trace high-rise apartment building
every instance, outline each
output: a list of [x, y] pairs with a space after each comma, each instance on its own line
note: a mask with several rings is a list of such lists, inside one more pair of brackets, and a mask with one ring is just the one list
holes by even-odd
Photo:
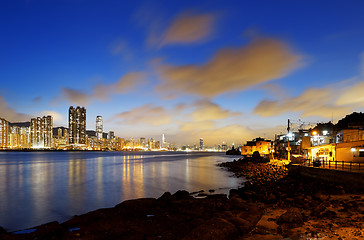
[[0, 118], [0, 149], [4, 149], [8, 148], [9, 142], [8, 144], [9, 138], [9, 122], [4, 119]]
[[51, 148], [52, 146], [53, 130], [53, 120], [52, 116], [47, 116], [39, 117], [31, 119], [30, 128], [30, 133], [31, 147], [34, 148]]
[[58, 139], [62, 139], [63, 137], [62, 128], [60, 128], [58, 129], [58, 133], [57, 137]]
[[96, 136], [98, 139], [99, 140], [103, 138], [103, 121], [102, 116], [97, 116], [96, 119]]
[[204, 143], [203, 138], [200, 138], [200, 145], [199, 150], [204, 150]]
[[20, 130], [20, 136], [21, 148], [29, 148], [31, 147], [30, 134], [30, 127], [21, 127]]
[[11, 126], [10, 129], [10, 148], [14, 149], [18, 149], [22, 147], [21, 144], [21, 134], [20, 127], [16, 126]]
[[115, 137], [114, 131], [109, 131], [108, 135], [108, 139], [114, 139]]
[[70, 106], [69, 111], [69, 144], [86, 144], [86, 108], [77, 106], [77, 109], [72, 106]]

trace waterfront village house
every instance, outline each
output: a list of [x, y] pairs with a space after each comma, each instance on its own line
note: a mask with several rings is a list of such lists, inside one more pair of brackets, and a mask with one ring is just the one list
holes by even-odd
[[241, 155], [247, 156], [250, 157], [256, 151], [258, 151], [261, 156], [268, 156], [271, 152], [273, 148], [272, 141], [270, 140], [266, 140], [263, 138], [256, 138], [251, 141], [247, 141], [247, 143], [243, 146], [241, 146]]
[[327, 139], [323, 138], [324, 136], [317, 135], [312, 137], [312, 146], [310, 149], [309, 156], [310, 160], [316, 160], [316, 159], [328, 161], [343, 161], [350, 162], [348, 161], [359, 162], [364, 162], [364, 130], [356, 129], [346, 129], [339, 131], [336, 135], [335, 143], [328, 143], [331, 136], [327, 136]]
[[360, 129], [346, 129], [339, 132], [338, 133], [336, 137], [337, 144], [336, 145], [336, 154], [338, 161], [345, 161], [364, 162], [364, 130]]
[[287, 153], [288, 143], [289, 141], [290, 150], [291, 148], [290, 153], [294, 156], [300, 156], [305, 155], [307, 158], [307, 154], [308, 150], [311, 146], [310, 137], [308, 133], [308, 130], [300, 130], [297, 132], [289, 132], [291, 133], [277, 135], [275, 136], [274, 147], [275, 156], [279, 159], [287, 159]]

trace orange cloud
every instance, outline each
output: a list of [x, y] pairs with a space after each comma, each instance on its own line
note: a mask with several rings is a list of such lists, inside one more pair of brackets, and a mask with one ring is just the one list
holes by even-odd
[[364, 106], [364, 96], [362, 92], [364, 88], [363, 72], [364, 66], [364, 56], [362, 53], [361, 58], [361, 71], [358, 75], [346, 80], [328, 85], [322, 88], [313, 88], [307, 89], [301, 94], [295, 97], [288, 97], [278, 100], [270, 101], [272, 100], [262, 100], [254, 110], [254, 113], [264, 117], [276, 116], [288, 112], [300, 112], [302, 117], [317, 116], [327, 118], [331, 118], [333, 115], [337, 117], [343, 117], [353, 111], [361, 111]]
[[61, 96], [55, 98], [53, 101], [57, 101], [65, 99], [72, 103], [79, 105], [86, 105], [90, 102], [96, 99], [103, 100], [107, 100], [110, 96], [118, 94], [123, 94], [133, 90], [137, 86], [139, 86], [144, 83], [145, 78], [145, 74], [141, 72], [132, 72], [126, 74], [122, 77], [117, 82], [110, 84], [99, 84], [93, 87], [92, 93], [85, 93], [81, 91], [75, 89], [67, 88], [62, 88]]
[[94, 94], [90, 96], [93, 98], [102, 99], [106, 99], [112, 95], [117, 94], [123, 94], [133, 90], [134, 87], [139, 86], [143, 83], [145, 78], [145, 74], [140, 72], [131, 72], [133, 73], [128, 73], [126, 74], [122, 77], [116, 83], [110, 84], [100, 84], [94, 87]]
[[337, 93], [332, 89], [328, 88], [324, 88], [316, 89], [312, 88], [308, 89], [298, 96], [275, 101], [264, 100], [260, 102], [254, 110], [255, 114], [265, 117], [277, 116], [286, 112], [301, 112], [301, 117], [320, 116], [326, 118], [331, 118], [333, 113], [337, 116], [341, 116], [346, 114], [350, 112], [352, 108], [345, 106], [337, 105], [333, 103], [334, 98], [337, 98]]
[[239, 115], [239, 113], [233, 113], [227, 110], [222, 109], [220, 106], [207, 100], [201, 100], [203, 101], [198, 101], [195, 105], [197, 108], [192, 112], [191, 116], [194, 121], [202, 121], [211, 120], [224, 119], [230, 117], [230, 116]]
[[156, 107], [149, 104], [143, 106], [132, 109], [129, 111], [123, 112], [116, 115], [111, 119], [120, 119], [124, 122], [122, 123], [131, 124], [143, 124], [156, 126], [165, 125], [171, 123], [171, 115], [167, 110], [162, 107]]
[[163, 80], [163, 82], [156, 88], [161, 91], [180, 93], [180, 92], [205, 96], [206, 97], [212, 97], [223, 93], [235, 91], [242, 91], [252, 86], [285, 76], [300, 64], [301, 56], [295, 54], [283, 43], [274, 39], [257, 39], [247, 46], [235, 49], [227, 48], [221, 50], [208, 62], [202, 65], [188, 65], [180, 66], [162, 65], [156, 68]]
[[13, 122], [26, 121], [30, 121], [31, 117], [30, 115], [25, 114], [16, 112], [14, 109], [10, 108], [3, 98], [4, 97], [0, 96], [0, 118], [2, 118], [8, 121]]
[[210, 36], [213, 31], [213, 25], [216, 20], [216, 16], [213, 14], [198, 14], [184, 13], [179, 16], [175, 18], [164, 34], [164, 36], [161, 42], [161, 45], [172, 44], [186, 44], [198, 42], [205, 40], [209, 36]]
[[90, 100], [89, 98], [91, 98], [85, 93], [81, 92], [81, 91], [69, 88], [62, 88], [61, 98], [67, 99], [69, 102], [82, 106], [84, 106], [88, 104]]
[[344, 105], [357, 104], [363, 106], [364, 106], [364, 96], [363, 92], [364, 86], [364, 81], [363, 81], [349, 87], [338, 99], [336, 103], [336, 104], [340, 105]]

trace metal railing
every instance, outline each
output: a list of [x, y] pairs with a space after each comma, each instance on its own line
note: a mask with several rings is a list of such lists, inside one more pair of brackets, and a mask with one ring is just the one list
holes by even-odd
[[364, 174], [364, 162], [343, 161], [336, 161], [322, 160], [314, 161], [308, 160], [308, 161], [303, 164], [303, 165], [313, 167], [323, 168], [328, 169], [345, 171], [356, 172], [363, 172]]

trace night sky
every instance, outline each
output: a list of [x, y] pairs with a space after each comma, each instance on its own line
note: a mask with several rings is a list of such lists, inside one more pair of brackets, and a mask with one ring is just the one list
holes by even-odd
[[103, 115], [105, 132], [113, 130], [117, 136], [126, 138], [152, 137], [159, 139], [163, 132], [166, 136], [166, 142], [194, 144], [204, 137], [205, 144], [240, 143], [258, 136], [272, 138], [275, 133], [286, 132], [286, 120], [313, 122], [337, 121], [353, 111], [364, 111], [364, 1], [233, 1], [102, 1], [66, 0], [62, 1], [18, 0], [2, 0], [0, 4], [0, 117], [12, 122], [29, 121], [31, 117], [51, 114], [54, 119], [54, 126], [67, 126], [69, 106], [85, 106], [87, 110], [87, 129], [95, 129], [96, 115]]

